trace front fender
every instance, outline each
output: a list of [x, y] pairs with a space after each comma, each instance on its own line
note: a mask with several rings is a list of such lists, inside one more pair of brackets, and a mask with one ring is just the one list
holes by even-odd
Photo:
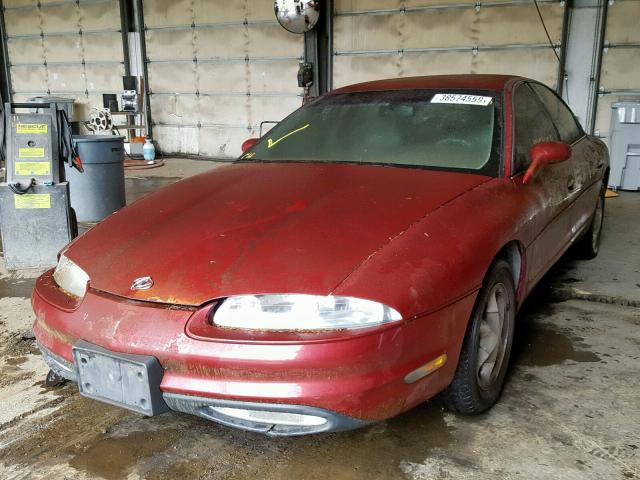
[[334, 290], [334, 294], [366, 298], [384, 303], [396, 309], [406, 318], [422, 315], [442, 308], [478, 291], [486, 274], [492, 263], [504, 246], [513, 241], [525, 246], [535, 237], [535, 226], [530, 219], [535, 217], [536, 206], [519, 200], [517, 186], [508, 179], [495, 179], [472, 189], [436, 210], [411, 226], [370, 257]]

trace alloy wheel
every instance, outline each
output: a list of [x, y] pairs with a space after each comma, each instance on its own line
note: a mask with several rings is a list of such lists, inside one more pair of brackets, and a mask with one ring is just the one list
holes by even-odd
[[479, 328], [479, 338], [477, 354], [476, 373], [479, 387], [484, 390], [490, 389], [500, 372], [505, 355], [507, 343], [509, 338], [510, 323], [506, 318], [511, 307], [504, 284], [498, 283], [493, 286], [487, 300]]

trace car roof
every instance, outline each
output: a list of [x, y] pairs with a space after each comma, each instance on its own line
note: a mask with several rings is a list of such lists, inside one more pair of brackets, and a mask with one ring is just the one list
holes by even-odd
[[331, 92], [331, 94], [361, 92], [378, 91], [403, 90], [426, 89], [469, 89], [502, 91], [511, 80], [520, 79], [523, 77], [511, 75], [477, 74], [460, 74], [458, 75], [443, 75], [399, 78], [373, 81], [355, 84], [339, 88]]

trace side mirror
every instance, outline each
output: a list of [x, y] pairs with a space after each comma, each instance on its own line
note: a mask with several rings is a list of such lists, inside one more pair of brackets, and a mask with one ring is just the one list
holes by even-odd
[[253, 147], [259, 140], [258, 138], [250, 138], [243, 142], [241, 149], [242, 149], [242, 153], [244, 153]]
[[523, 178], [523, 184], [527, 184], [532, 181], [537, 171], [545, 165], [561, 162], [570, 158], [572, 151], [571, 146], [563, 142], [552, 141], [548, 142], [543, 142], [533, 145], [529, 151], [531, 162]]

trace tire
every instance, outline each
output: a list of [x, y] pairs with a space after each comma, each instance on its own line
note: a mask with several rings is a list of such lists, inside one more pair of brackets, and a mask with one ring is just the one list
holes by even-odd
[[[471, 415], [484, 412], [496, 403], [501, 394], [512, 348], [516, 308], [513, 275], [509, 265], [504, 259], [497, 259], [486, 276], [476, 302], [464, 340], [456, 372], [452, 382], [441, 395], [445, 405], [449, 410], [459, 413]], [[487, 356], [487, 352], [491, 344], [496, 345]], [[490, 358], [495, 354], [493, 365]], [[495, 332], [500, 329], [499, 337]]]
[[76, 213], [74, 209], [70, 207], [69, 212], [70, 210], [70, 226], [72, 238], [72, 240], [76, 238], [77, 237], [79, 233], [78, 229], [78, 225]]
[[603, 185], [599, 194], [589, 228], [582, 237], [576, 244], [576, 251], [579, 257], [586, 260], [595, 258], [598, 254], [600, 246], [600, 242], [604, 217], [606, 187]]

